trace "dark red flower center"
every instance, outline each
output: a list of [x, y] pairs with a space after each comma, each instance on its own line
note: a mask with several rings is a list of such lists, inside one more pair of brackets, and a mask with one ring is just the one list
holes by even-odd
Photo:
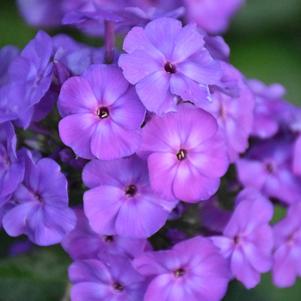
[[179, 278], [184, 276], [185, 274], [185, 270], [182, 268], [178, 268], [178, 269], [174, 271], [174, 273], [175, 277]]
[[169, 62], [167, 62], [164, 67], [164, 68], [167, 73], [171, 73], [172, 74], [176, 73], [176, 66]]
[[108, 243], [110, 243], [114, 242], [114, 236], [110, 235], [108, 235], [104, 237], [104, 241]]
[[104, 107], [99, 107], [101, 108], [98, 108], [96, 113], [97, 115], [100, 119], [104, 119], [108, 117], [109, 117], [109, 112], [108, 108]]
[[187, 151], [183, 149], [180, 149], [176, 155], [178, 160], [181, 161], [185, 159], [187, 155]]
[[272, 163], [266, 163], [265, 168], [266, 166], [266, 171], [267, 169], [268, 173], [272, 174], [274, 171], [274, 167]]
[[132, 197], [136, 195], [137, 191], [137, 186], [133, 184], [132, 184], [128, 186], [127, 185], [125, 192], [127, 196]]
[[124, 290], [124, 286], [118, 282], [115, 282], [113, 285], [114, 290], [121, 292]]

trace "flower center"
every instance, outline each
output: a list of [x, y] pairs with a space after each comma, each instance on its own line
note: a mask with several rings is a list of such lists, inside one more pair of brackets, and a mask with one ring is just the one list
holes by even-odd
[[184, 276], [185, 274], [185, 270], [182, 268], [178, 268], [178, 269], [174, 271], [174, 274], [176, 278], [179, 278]]
[[176, 66], [169, 62], [167, 62], [164, 67], [164, 68], [167, 73], [171, 73], [172, 74], [176, 73]]
[[118, 282], [115, 282], [113, 285], [114, 290], [119, 291], [117, 292], [122, 292], [124, 290], [124, 286]]
[[136, 185], [132, 184], [130, 185], [126, 188], [125, 192], [127, 196], [131, 197], [135, 196], [137, 192], [137, 188]]
[[112, 235], [108, 235], [104, 237], [104, 241], [108, 243], [110, 243], [114, 242], [114, 237]]
[[100, 119], [104, 119], [108, 117], [109, 117], [109, 112], [108, 108], [104, 107], [99, 107], [101, 108], [98, 108], [96, 113], [97, 115]]
[[187, 155], [187, 151], [183, 149], [180, 149], [176, 155], [178, 160], [181, 161], [185, 159]]
[[274, 171], [274, 167], [272, 163], [266, 163], [266, 166], [265, 166], [268, 173], [272, 174]]

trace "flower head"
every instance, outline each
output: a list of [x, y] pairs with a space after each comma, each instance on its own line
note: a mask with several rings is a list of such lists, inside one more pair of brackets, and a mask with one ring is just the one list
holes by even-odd
[[230, 65], [226, 63], [221, 63], [226, 77], [230, 80], [235, 81], [238, 88], [238, 96], [235, 97], [228, 95], [217, 89], [214, 90], [212, 98], [213, 102], [204, 102], [201, 106], [202, 108], [212, 114], [217, 120], [221, 131], [226, 140], [228, 154], [231, 161], [233, 161], [237, 159], [239, 153], [244, 152], [248, 146], [248, 139], [251, 133], [253, 124], [254, 96], [246, 84], [244, 79], [240, 72]]
[[[72, 230], [75, 225], [75, 216], [72, 210], [68, 208], [67, 182], [65, 177], [61, 172], [58, 164], [51, 159], [43, 158], [34, 163], [30, 153], [24, 153], [25, 159], [25, 174], [23, 183], [18, 188], [10, 200], [10, 209], [4, 214], [3, 221], [3, 226], [6, 232], [11, 236], [17, 236], [24, 234], [28, 236], [31, 241], [38, 245], [46, 246], [59, 243], [68, 232]], [[51, 175], [51, 180], [48, 176]]]
[[245, 156], [237, 161], [236, 164], [238, 172], [238, 177], [241, 183], [246, 187], [254, 188], [260, 191], [265, 195], [286, 203], [298, 202], [301, 196], [301, 177], [295, 175], [292, 169], [292, 165], [293, 145], [289, 138], [277, 137], [276, 138], [263, 141], [256, 144], [251, 148]]
[[147, 24], [145, 28], [135, 27], [128, 33], [125, 39], [123, 47], [127, 54], [120, 55], [119, 64], [123, 71], [125, 77], [130, 83], [135, 85], [137, 93], [143, 103], [148, 110], [155, 113], [160, 114], [176, 110], [177, 103], [179, 98], [193, 102], [198, 106], [204, 101], [208, 101], [210, 97], [209, 89], [209, 85], [217, 83], [221, 76], [221, 72], [219, 64], [212, 58], [204, 46], [205, 43], [203, 35], [199, 33], [195, 25], [188, 25], [183, 28], [181, 22], [170, 18], [159, 18]]
[[132, 257], [140, 254], [145, 248], [148, 242], [144, 239], [135, 239], [123, 237], [116, 235], [100, 235], [92, 230], [86, 217], [81, 209], [76, 209], [77, 222], [76, 227], [69, 233], [66, 236], [62, 242], [62, 245], [65, 250], [74, 260], [94, 258], [99, 254], [103, 254], [106, 253], [121, 256], [127, 256]]
[[31, 40], [18, 56], [14, 60], [9, 67], [9, 80], [7, 84], [7, 90], [5, 94], [8, 95], [8, 100], [5, 101], [6, 107], [1, 109], [0, 118], [4, 118], [2, 115], [14, 116], [10, 120], [17, 120], [20, 125], [25, 128], [29, 126], [35, 110], [41, 100], [46, 94], [50, 87], [52, 80], [53, 70], [52, 57], [53, 51], [51, 38], [44, 31], [39, 31], [33, 40]]
[[293, 286], [295, 282], [297, 277], [301, 277], [300, 250], [301, 252], [301, 222], [300, 218], [301, 214], [301, 206], [299, 202], [289, 207], [286, 217], [279, 222], [274, 226], [274, 230], [275, 248], [273, 259], [274, 259], [273, 266], [273, 280], [274, 284], [278, 287], [288, 287]]
[[145, 238], [150, 236], [159, 230], [165, 223], [170, 212], [176, 204], [174, 201], [166, 201], [153, 192], [149, 185], [146, 163], [135, 156], [127, 158], [111, 161], [102, 161], [94, 160], [87, 164], [83, 173], [83, 179], [85, 184], [91, 189], [84, 194], [84, 207], [85, 213], [93, 230], [100, 234], [116, 234], [127, 237], [138, 238]]
[[283, 98], [286, 92], [284, 87], [279, 84], [274, 84], [267, 86], [263, 83], [257, 80], [249, 80], [248, 84], [255, 96], [255, 105], [254, 120], [252, 132], [252, 135], [260, 138], [265, 139], [269, 138], [275, 135], [280, 129], [282, 124], [285, 120], [290, 119], [292, 110], [291, 105], [286, 102]]
[[71, 147], [78, 156], [88, 159], [95, 158], [106, 160], [114, 159], [133, 154], [137, 150], [140, 140], [140, 128], [145, 116], [145, 110], [136, 95], [134, 90], [123, 77], [121, 72], [117, 67], [102, 65], [93, 65], [80, 77], [73, 77], [66, 81], [62, 87], [58, 103], [60, 112], [63, 117], [59, 124], [59, 131], [61, 139], [67, 146]]
[[269, 200], [255, 190], [244, 190], [238, 195], [237, 200], [238, 203], [230, 220], [223, 232], [223, 236], [212, 237], [212, 240], [216, 246], [220, 248], [222, 255], [230, 260], [232, 274], [248, 288], [252, 288], [258, 284], [260, 280], [260, 273], [267, 272], [271, 269], [272, 263], [273, 233], [269, 222], [272, 218], [273, 214], [273, 207]]
[[99, 259], [90, 259], [74, 262], [69, 269], [69, 278], [72, 284], [71, 295], [72, 301], [92, 300], [115, 301], [122, 301], [126, 300], [135, 301], [142, 301], [145, 288], [145, 279], [134, 270], [130, 263], [129, 259], [121, 257], [107, 257]]
[[187, 104], [179, 107], [178, 112], [171, 112], [162, 117], [154, 116], [146, 125], [143, 129], [143, 141], [140, 149], [141, 153], [147, 155], [151, 186], [155, 191], [168, 198], [176, 198], [188, 202], [196, 202], [209, 199], [217, 190], [220, 182], [220, 177], [227, 171], [228, 163], [223, 137], [218, 134], [218, 127], [215, 118], [205, 111]]
[[201, 300], [216, 301], [221, 300], [225, 293], [230, 276], [227, 263], [219, 253], [217, 248], [213, 245], [209, 239], [201, 237], [195, 237], [195, 238], [184, 241], [177, 244], [170, 250], [165, 251], [147, 252], [138, 257], [133, 261], [133, 265], [139, 273], [145, 276], [152, 277], [144, 298], [145, 301], [157, 300], [164, 301], [183, 300], [196, 301]]
[[14, 192], [23, 180], [25, 167], [24, 162], [20, 153], [21, 152], [16, 152], [16, 137], [13, 125], [9, 122], [0, 124], [0, 203]]
[[245, 0], [183, 0], [186, 4], [188, 13], [190, 20], [197, 23], [201, 27], [205, 29], [208, 33], [213, 34], [217, 34], [222, 32], [226, 30], [228, 26], [229, 22], [231, 18], [240, 7]]

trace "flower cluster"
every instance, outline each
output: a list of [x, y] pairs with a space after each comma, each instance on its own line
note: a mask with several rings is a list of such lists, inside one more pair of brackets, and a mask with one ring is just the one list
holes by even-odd
[[[24, 234], [36, 245], [47, 246], [59, 243], [74, 261], [69, 270], [72, 301], [100, 301], [105, 300], [152, 301], [196, 300], [220, 301], [226, 293], [229, 281], [236, 279], [247, 288], [253, 288], [259, 283], [261, 274], [272, 271], [275, 286], [290, 287], [301, 274], [301, 221], [299, 217], [301, 213], [301, 110], [284, 99], [285, 89], [279, 84], [268, 86], [257, 80], [249, 80], [230, 63], [228, 46], [219, 34], [225, 30], [230, 18], [243, 2], [239, 0], [171, 1], [46, 0], [42, 1], [18, 1], [22, 14], [31, 25], [46, 27], [68, 25], [92, 35], [103, 36], [104, 44], [101, 49], [82, 44], [63, 34], [52, 37], [40, 30], [22, 51], [10, 45], [0, 50], [0, 214], [2, 227], [8, 235], [15, 237]], [[287, 216], [275, 224], [273, 217], [275, 206], [287, 209]], [[116, 47], [115, 35], [123, 41], [121, 50]]]

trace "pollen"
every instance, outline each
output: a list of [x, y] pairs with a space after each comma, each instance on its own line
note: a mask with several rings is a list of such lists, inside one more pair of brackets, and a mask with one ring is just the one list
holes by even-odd
[[181, 161], [185, 159], [187, 155], [187, 151], [183, 149], [180, 149], [176, 155], [178, 160]]
[[171, 73], [172, 74], [176, 73], [176, 69], [175, 65], [171, 64], [173, 63], [167, 62], [164, 67], [164, 68], [167, 73]]
[[96, 113], [97, 115], [100, 119], [104, 119], [108, 117], [109, 117], [109, 112], [108, 108], [104, 107], [99, 107], [101, 108], [98, 108]]

